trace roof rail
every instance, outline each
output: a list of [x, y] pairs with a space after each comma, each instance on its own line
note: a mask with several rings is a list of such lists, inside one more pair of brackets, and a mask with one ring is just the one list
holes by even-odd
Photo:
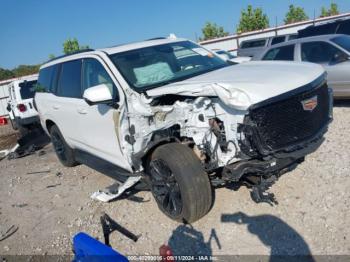
[[79, 50], [71, 53], [59, 56], [51, 59], [46, 62], [46, 63], [62, 58], [77, 54], [86, 52], [95, 51], [95, 49], [88, 49], [90, 48], [87, 49]]
[[148, 39], [145, 41], [159, 40], [164, 39], [168, 39], [165, 37], [156, 37], [154, 38]]

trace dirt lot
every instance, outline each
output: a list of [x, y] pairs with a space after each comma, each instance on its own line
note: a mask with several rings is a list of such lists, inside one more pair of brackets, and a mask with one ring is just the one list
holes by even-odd
[[[139, 192], [132, 198], [115, 201], [111, 203], [101, 203], [90, 199], [91, 193], [109, 185], [114, 181], [85, 166], [79, 166], [75, 168], [64, 168], [57, 160], [50, 144], [45, 149], [46, 154], [41, 156], [37, 154], [14, 160], [4, 160], [0, 162], [0, 230], [4, 231], [12, 225], [18, 226], [18, 231], [6, 240], [0, 242], [0, 254], [71, 254], [71, 237], [78, 232], [83, 231], [99, 239], [103, 239], [99, 218], [101, 213], [105, 212], [118, 222], [136, 234], [141, 234], [139, 241], [135, 243], [115, 231], [111, 236], [111, 243], [113, 247], [125, 254], [159, 254], [159, 247], [163, 244], [170, 244], [174, 254], [202, 254], [225, 255], [259, 254], [263, 255], [278, 254], [350, 255], [350, 162], [350, 103], [338, 103], [334, 110], [334, 120], [326, 137], [326, 141], [317, 152], [311, 155], [295, 170], [281, 177], [271, 190], [277, 197], [279, 205], [256, 204], [251, 200], [248, 188], [242, 187], [236, 191], [224, 188], [216, 190], [216, 199], [212, 210], [208, 215], [190, 227], [179, 224], [170, 220], [159, 211], [150, 192]], [[46, 173], [28, 174], [37, 171], [47, 171]]]

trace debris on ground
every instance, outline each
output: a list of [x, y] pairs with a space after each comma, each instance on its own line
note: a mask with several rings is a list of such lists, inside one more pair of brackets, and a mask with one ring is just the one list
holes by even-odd
[[114, 185], [107, 187], [104, 191], [100, 190], [96, 192], [94, 192], [91, 196], [92, 199], [98, 200], [104, 202], [109, 202], [115, 199], [120, 196], [123, 192], [137, 183], [141, 178], [141, 176], [132, 176], [127, 179], [126, 182], [121, 185], [117, 184], [112, 184]]
[[32, 130], [22, 137], [17, 141], [17, 148], [9, 153], [8, 155], [8, 159], [11, 160], [24, 157], [33, 154], [38, 150], [39, 150], [49, 143], [50, 141], [49, 137], [46, 134], [42, 128], [37, 128]]
[[119, 224], [115, 221], [110, 218], [105, 212], [100, 218], [101, 224], [102, 226], [105, 243], [108, 246], [110, 246], [110, 241], [109, 237], [112, 232], [117, 231], [135, 242], [139, 239], [140, 235], [138, 236], [134, 234], [124, 227]]
[[39, 174], [46, 173], [50, 173], [50, 170], [42, 170], [44, 171], [39, 171], [27, 172], [27, 174]]
[[18, 229], [18, 227], [14, 225], [10, 226], [5, 232], [0, 232], [0, 241], [2, 241], [8, 238], [14, 234]]
[[46, 188], [53, 188], [58, 186], [62, 184], [60, 183], [56, 184], [46, 186]]
[[12, 204], [12, 207], [16, 207], [21, 208], [28, 206], [28, 204], [24, 203], [22, 204]]

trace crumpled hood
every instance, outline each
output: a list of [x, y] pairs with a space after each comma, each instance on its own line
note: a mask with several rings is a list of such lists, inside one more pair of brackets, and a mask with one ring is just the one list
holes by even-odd
[[188, 96], [217, 96], [226, 104], [233, 106], [231, 98], [242, 91], [249, 99], [249, 105], [243, 106], [237, 109], [246, 109], [251, 105], [279, 95], [297, 88], [304, 86], [318, 78], [325, 72], [322, 66], [314, 64], [308, 63], [273, 61], [255, 61], [227, 67], [201, 75], [182, 81], [156, 88], [147, 91], [147, 95], [152, 96], [159, 96], [169, 94], [174, 94]]

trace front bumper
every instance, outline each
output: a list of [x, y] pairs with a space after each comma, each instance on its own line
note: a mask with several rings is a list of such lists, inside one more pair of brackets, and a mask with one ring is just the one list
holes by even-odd
[[294, 148], [290, 151], [285, 151], [276, 153], [272, 156], [267, 157], [262, 159], [252, 159], [244, 160], [225, 166], [222, 173], [222, 178], [227, 181], [238, 181], [243, 176], [247, 174], [259, 175], [263, 175], [279, 173], [284, 170], [293, 168], [299, 163], [303, 161], [305, 156], [317, 150], [323, 142], [325, 137], [320, 132], [320, 135], [314, 139], [303, 144], [304, 145], [299, 145], [298, 149]]

